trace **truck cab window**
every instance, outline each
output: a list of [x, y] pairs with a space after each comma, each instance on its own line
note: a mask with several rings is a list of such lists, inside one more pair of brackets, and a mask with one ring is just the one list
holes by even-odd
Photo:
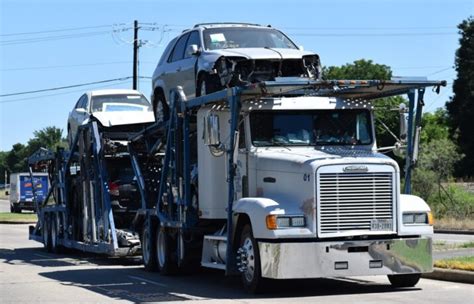
[[369, 112], [364, 110], [325, 110], [295, 111], [258, 111], [252, 112], [250, 117], [252, 137], [252, 143], [256, 146], [304, 146], [327, 145], [367, 145], [372, 143], [371, 124], [370, 126]]

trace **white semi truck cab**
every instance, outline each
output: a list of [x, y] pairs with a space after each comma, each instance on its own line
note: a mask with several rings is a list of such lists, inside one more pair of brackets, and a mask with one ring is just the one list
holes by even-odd
[[[144, 201], [143, 217], [136, 224], [142, 232], [142, 245], [145, 267], [150, 270], [157, 268], [164, 274], [185, 266], [190, 253], [196, 246], [201, 266], [226, 270], [226, 274], [240, 273], [244, 287], [251, 292], [258, 291], [265, 278], [282, 279], [376, 275], [387, 275], [394, 286], [415, 286], [422, 273], [432, 271], [432, 218], [429, 206], [419, 197], [401, 193], [401, 171], [396, 161], [378, 152], [375, 133], [373, 106], [369, 100], [408, 92], [408, 127], [403, 145], [407, 146], [405, 176], [408, 183], [419, 136], [423, 89], [428, 86], [442, 86], [444, 82], [396, 81], [378, 82], [374, 81], [338, 82], [317, 81], [309, 83], [270, 83], [230, 89], [187, 101], [179, 89], [171, 94], [171, 115], [160, 141], [163, 151], [154, 144], [143, 145], [143, 140], [158, 132], [151, 129], [129, 145], [137, 177], [142, 177], [145, 159], [161, 157], [160, 189], [156, 191], [152, 208]], [[140, 146], [156, 147], [148, 152], [132, 152]], [[143, 190], [147, 188], [146, 178], [142, 178]], [[153, 196], [143, 192], [149, 198]]]

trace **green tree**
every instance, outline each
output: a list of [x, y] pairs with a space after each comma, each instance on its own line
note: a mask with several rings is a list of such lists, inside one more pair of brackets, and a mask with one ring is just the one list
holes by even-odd
[[[332, 79], [350, 79], [379, 80], [389, 80], [392, 76], [392, 72], [389, 66], [375, 63], [371, 60], [360, 59], [339, 67], [335, 66], [323, 67], [323, 79], [329, 80]], [[406, 100], [400, 96], [385, 98], [378, 100], [375, 104], [376, 130], [377, 143], [379, 147], [393, 146], [395, 140], [386, 129], [381, 122], [383, 122], [393, 133], [397, 134], [399, 129], [399, 116], [398, 112], [393, 110], [398, 108], [401, 103], [406, 103]]]
[[38, 150], [41, 147], [49, 149], [54, 150], [58, 147], [64, 147], [64, 142], [62, 136], [62, 129], [52, 126], [50, 126], [33, 132], [34, 137], [29, 140], [27, 145], [29, 154], [31, 154]]
[[458, 164], [456, 172], [458, 176], [467, 176], [474, 177], [474, 138], [473, 134], [474, 128], [474, 20], [472, 16], [463, 21], [458, 27], [460, 36], [460, 46], [456, 52], [455, 65], [457, 73], [457, 77], [454, 81], [453, 86], [454, 95], [446, 105], [449, 115], [450, 130], [453, 137], [457, 142], [462, 152], [466, 155]]
[[424, 113], [422, 117], [422, 129], [420, 139], [421, 143], [426, 143], [434, 140], [449, 139], [449, 128], [447, 112], [444, 108], [439, 108], [433, 113]]
[[5, 170], [7, 170], [6, 161], [6, 157], [8, 153], [9, 152], [6, 152], [0, 151], [0, 184], [5, 183]]
[[27, 170], [28, 169], [27, 160], [28, 154], [28, 150], [26, 146], [20, 143], [18, 143], [13, 145], [12, 150], [7, 153], [5, 160], [5, 164], [7, 168], [10, 173], [19, 172], [23, 172]]

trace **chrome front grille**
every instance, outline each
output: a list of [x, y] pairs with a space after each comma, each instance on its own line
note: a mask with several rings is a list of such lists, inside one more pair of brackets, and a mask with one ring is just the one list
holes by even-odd
[[[393, 204], [394, 200], [393, 193], [393, 172], [365, 173], [320, 173], [318, 190], [319, 194], [319, 229], [320, 235], [331, 236], [344, 235], [348, 235], [352, 232], [380, 233], [380, 231], [371, 231], [371, 225], [374, 221], [393, 222]], [[395, 226], [392, 226], [391, 232]]]

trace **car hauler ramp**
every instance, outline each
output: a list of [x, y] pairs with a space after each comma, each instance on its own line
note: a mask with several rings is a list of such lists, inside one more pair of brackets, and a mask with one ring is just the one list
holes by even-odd
[[[122, 256], [138, 254], [140, 250], [140, 244], [138, 235], [130, 230], [130, 225], [139, 207], [140, 200], [127, 148], [127, 139], [123, 137], [132, 135], [132, 133], [120, 135], [102, 128], [97, 121], [92, 120], [87, 124], [80, 126], [73, 143], [71, 151], [60, 148], [55, 152], [44, 149], [40, 149], [28, 159], [31, 171], [48, 171], [50, 180], [51, 188], [46, 199], [42, 202], [36, 201], [38, 214], [38, 221], [35, 227], [30, 227], [30, 238], [44, 243], [45, 247], [52, 252], [64, 247], [114, 256]], [[142, 129], [149, 125], [143, 124]]]

